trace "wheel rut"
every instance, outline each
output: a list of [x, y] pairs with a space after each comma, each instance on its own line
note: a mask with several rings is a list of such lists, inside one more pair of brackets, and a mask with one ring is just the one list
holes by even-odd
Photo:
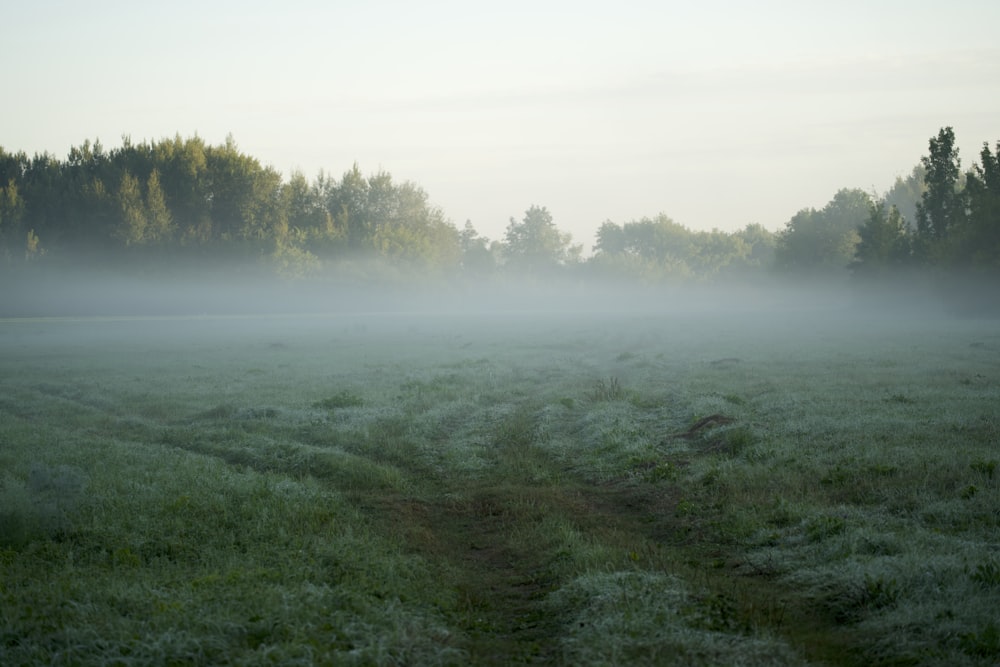
[[457, 611], [449, 622], [462, 634], [459, 645], [468, 652], [470, 664], [485, 665], [529, 664], [559, 664], [560, 643], [567, 621], [545, 600], [550, 593], [567, 583], [566, 555], [543, 544], [526, 543], [525, 534], [537, 534], [541, 521], [555, 517], [566, 521], [583, 534], [603, 542], [620, 542], [622, 567], [630, 567], [641, 550], [650, 546], [648, 532], [664, 530], [648, 521], [648, 498], [641, 498], [632, 491], [604, 485], [567, 484], [551, 485], [491, 485], [483, 483], [419, 498], [383, 498], [377, 503], [381, 517], [394, 523], [392, 530], [402, 537], [407, 547], [441, 566], [441, 585], [450, 588], [458, 597]]

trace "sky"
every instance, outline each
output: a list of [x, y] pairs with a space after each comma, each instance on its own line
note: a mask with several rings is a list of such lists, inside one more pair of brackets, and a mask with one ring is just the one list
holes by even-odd
[[296, 169], [312, 180], [321, 170], [338, 178], [356, 162], [363, 173], [389, 172], [395, 180], [419, 184], [458, 228], [469, 220], [481, 234], [500, 240], [509, 221], [535, 205], [547, 207], [557, 225], [590, 251], [596, 229], [607, 219], [618, 224], [662, 213], [692, 229], [733, 231], [754, 222], [778, 231], [799, 209], [822, 206], [844, 186], [882, 193], [914, 167], [941, 126], [954, 126], [964, 169], [976, 161], [983, 143], [1000, 141], [1000, 1], [954, 0], [948, 3], [901, 0], [777, 1], [507, 1], [500, 3], [440, 0], [171, 2], [37, 0], [5, 4], [0, 36], [6, 58], [0, 107], [0, 146], [8, 151], [49, 152], [61, 158], [88, 139], [113, 149], [127, 135], [134, 143], [195, 134], [215, 145], [231, 134], [241, 150], [288, 176]]

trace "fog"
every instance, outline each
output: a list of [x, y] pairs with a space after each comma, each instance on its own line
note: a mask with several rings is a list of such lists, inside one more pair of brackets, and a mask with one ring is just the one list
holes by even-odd
[[163, 318], [229, 321], [236, 330], [249, 327], [258, 331], [283, 320], [282, 327], [327, 327], [331, 320], [345, 327], [355, 323], [369, 331], [390, 330], [405, 331], [415, 326], [442, 330], [483, 327], [488, 330], [562, 321], [665, 319], [764, 335], [820, 326], [843, 330], [877, 327], [887, 323], [910, 327], [980, 311], [963, 307], [963, 301], [979, 305], [994, 297], [987, 293], [979, 294], [963, 284], [962, 300], [943, 298], [940, 291], [921, 283], [905, 282], [858, 285], [849, 281], [805, 282], [759, 280], [708, 285], [648, 285], [562, 276], [549, 279], [504, 277], [476, 280], [466, 277], [413, 281], [283, 281], [242, 266], [207, 272], [177, 272], [144, 277], [90, 270], [22, 272], [7, 281], [0, 300], [0, 318]]

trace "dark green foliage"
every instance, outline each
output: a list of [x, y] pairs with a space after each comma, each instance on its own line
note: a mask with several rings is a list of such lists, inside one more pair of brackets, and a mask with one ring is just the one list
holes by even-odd
[[436, 269], [457, 267], [460, 257], [458, 232], [428, 200], [426, 193], [412, 183], [397, 184], [385, 171], [365, 178], [356, 164], [339, 182], [320, 175], [312, 185], [298, 172], [286, 183], [278, 172], [239, 150], [231, 136], [221, 145], [209, 145], [199, 138], [175, 138], [135, 144], [126, 136], [121, 147], [108, 151], [98, 141], [71, 148], [65, 162], [47, 154], [28, 157], [0, 152], [0, 259], [9, 263], [46, 254], [63, 262], [86, 260], [176, 260], [178, 256], [232, 260], [270, 258], [281, 275], [298, 276], [314, 269], [319, 258], [332, 259], [350, 250], [356, 255]]
[[850, 267], [856, 277], [879, 278], [908, 269], [896, 285], [946, 297], [955, 309], [974, 312], [997, 308], [996, 286], [1000, 281], [1000, 150], [984, 144], [979, 163], [963, 174], [952, 128], [946, 126], [929, 142], [929, 156], [879, 200], [858, 189], [840, 189], [823, 209], [803, 208], [776, 234], [755, 223], [735, 232], [693, 231], [663, 214], [619, 224], [606, 220], [597, 232], [593, 258], [581, 261], [582, 247], [557, 227], [547, 207], [531, 206], [520, 220], [511, 219], [503, 239], [492, 241], [478, 234], [470, 221], [459, 231], [417, 184], [396, 181], [385, 171], [365, 176], [356, 163], [337, 180], [321, 173], [312, 181], [295, 171], [288, 179], [241, 150], [230, 136], [220, 146], [181, 136], [137, 143], [125, 136], [120, 147], [109, 150], [96, 140], [72, 147], [64, 160], [49, 154], [8, 154], [0, 148], [0, 268], [19, 272], [25, 284], [35, 284], [27, 268], [93, 265], [111, 269], [189, 266], [218, 268], [235, 264], [252, 265], [269, 277], [339, 283], [380, 282], [407, 284], [417, 275], [440, 279], [507, 276], [614, 278], [649, 283], [701, 283], [734, 278], [764, 280], [771, 270], [816, 278], [841, 278]]
[[940, 130], [937, 136], [929, 139], [929, 155], [920, 159], [926, 171], [925, 179], [926, 189], [917, 208], [917, 229], [923, 240], [938, 241], [945, 239], [951, 229], [961, 224], [964, 212], [959, 180], [961, 175], [960, 162], [953, 129], [949, 126]]
[[995, 152], [991, 152], [989, 145], [984, 143], [980, 156], [981, 160], [967, 175], [966, 189], [968, 209], [968, 223], [961, 240], [961, 256], [973, 266], [982, 267], [989, 267], [995, 270], [1000, 266], [1000, 143], [998, 141]]
[[871, 204], [869, 218], [859, 227], [859, 241], [855, 249], [855, 260], [851, 265], [855, 275], [872, 278], [882, 276], [905, 267], [909, 262], [911, 247], [904, 220], [898, 209], [894, 206], [888, 209], [884, 202], [875, 202]]

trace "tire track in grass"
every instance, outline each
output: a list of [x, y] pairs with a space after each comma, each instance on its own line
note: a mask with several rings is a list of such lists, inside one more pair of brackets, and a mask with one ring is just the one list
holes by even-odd
[[[405, 547], [437, 565], [441, 585], [455, 593], [455, 605], [447, 614], [449, 622], [460, 637], [459, 646], [468, 653], [470, 665], [551, 664], [554, 660], [560, 625], [546, 615], [543, 605], [545, 595], [557, 585], [546, 572], [545, 553], [525, 551], [513, 538], [515, 531], [533, 519], [520, 513], [510, 501], [520, 490], [508, 488], [498, 490], [484, 485], [478, 488], [452, 489], [423, 497], [374, 495], [356, 500], [387, 531], [402, 537]], [[550, 509], [538, 505], [537, 512], [546, 512]]]
[[[521, 483], [503, 475], [473, 479], [425, 479], [417, 494], [363, 494], [355, 498], [384, 529], [399, 535], [404, 546], [437, 565], [441, 584], [458, 594], [458, 604], [447, 614], [457, 645], [468, 653], [470, 665], [561, 664], [562, 646], [575, 610], [555, 608], [546, 598], [581, 574], [597, 571], [591, 562], [576, 563], [557, 542], [546, 540], [540, 528], [544, 521], [564, 523], [607, 554], [600, 567], [621, 571], [642, 571], [672, 575], [689, 582], [695, 598], [713, 614], [721, 609], [724, 616], [711, 618], [738, 636], [765, 628], [797, 649], [807, 658], [825, 664], [853, 664], [849, 638], [809, 600], [768, 577], [747, 575], [739, 569], [739, 548], [714, 539], [710, 518], [693, 517], [677, 511], [680, 488], [637, 484], [633, 481], [591, 482], [582, 472], [570, 473], [557, 460], [534, 451], [531, 460], [552, 472]], [[534, 544], [525, 541], [524, 534], [539, 536]]]
[[546, 598], [587, 567], [571, 561], [581, 555], [566, 552], [566, 545], [544, 531], [551, 525], [565, 526], [609, 553], [617, 553], [613, 567], [624, 569], [637, 568], [638, 552], [647, 555], [659, 550], [646, 533], [664, 528], [651, 526], [650, 513], [663, 510], [676, 500], [662, 495], [657, 499], [632, 497], [633, 491], [610, 485], [594, 485], [574, 476], [568, 478], [565, 466], [540, 450], [525, 451], [526, 445], [520, 442], [516, 454], [520, 459], [528, 455], [535, 466], [546, 469], [532, 479], [520, 481], [507, 470], [480, 478], [423, 478], [425, 488], [416, 495], [367, 494], [357, 500], [386, 531], [400, 535], [407, 548], [439, 565], [441, 584], [456, 592], [458, 600], [450, 618], [462, 648], [468, 652], [470, 664], [487, 665], [528, 664], [560, 664], [561, 641], [571, 619], [560, 614]]

